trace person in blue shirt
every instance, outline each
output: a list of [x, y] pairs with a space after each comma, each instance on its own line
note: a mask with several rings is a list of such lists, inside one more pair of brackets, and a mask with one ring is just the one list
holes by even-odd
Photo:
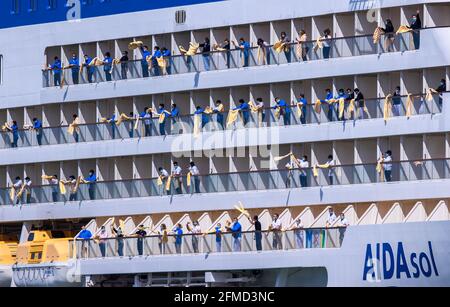
[[19, 132], [17, 123], [16, 121], [12, 121], [12, 125], [10, 125], [8, 130], [12, 133], [12, 138], [13, 138], [11, 143], [11, 147], [14, 148], [18, 147]]
[[239, 106], [234, 108], [233, 110], [240, 110], [242, 113], [243, 119], [243, 123], [245, 127], [249, 121], [250, 115], [249, 108], [250, 110], [249, 104], [242, 99], [239, 100], [240, 105]]
[[103, 68], [105, 75], [106, 81], [112, 81], [112, 77], [111, 73], [113, 58], [112, 60], [110, 52], [106, 52], [105, 55], [103, 62], [104, 62], [103, 67]]
[[116, 115], [114, 114], [109, 118], [108, 117], [107, 122], [110, 123], [111, 127], [111, 135], [112, 139], [115, 139], [116, 129]]
[[43, 132], [42, 126], [42, 122], [36, 118], [33, 118], [33, 128], [36, 133], [37, 142], [40, 147], [42, 144], [42, 130]]
[[230, 226], [226, 226], [227, 230], [232, 232], [233, 242], [233, 251], [236, 252], [240, 252], [241, 250], [241, 245], [242, 227], [240, 223], [239, 223], [237, 218], [234, 218], [231, 227]]
[[183, 225], [179, 224], [174, 228], [175, 240], [175, 246], [176, 252], [177, 254], [181, 254], [182, 239], [183, 233], [182, 226]]
[[159, 122], [159, 131], [161, 136], [164, 136], [166, 133], [165, 129], [166, 123], [166, 119], [168, 114], [169, 116], [171, 113], [166, 111], [165, 108], [164, 104], [160, 104], [159, 107], [158, 111], [158, 115], [161, 115], [162, 113], [166, 113], [166, 116], [165, 116], [163, 121], [161, 122]]
[[196, 112], [195, 110], [194, 115], [201, 115], [202, 123], [202, 128], [204, 128], [209, 121], [208, 115], [206, 114], [204, 109], [200, 106], [197, 106], [196, 108]]
[[326, 89], [326, 98], [323, 100], [320, 101], [323, 103], [327, 103], [328, 105], [328, 119], [331, 123], [333, 121], [334, 105], [328, 102], [333, 99], [333, 95], [330, 89]]
[[96, 66], [92, 66], [88, 65], [92, 62], [92, 58], [90, 57], [86, 54], [84, 57], [85, 61], [83, 65], [86, 69], [87, 73], [87, 78], [89, 83], [92, 83], [93, 81], [93, 76], [96, 68], [94, 67]]
[[61, 84], [61, 78], [62, 64], [60, 59], [56, 56], [54, 58], [54, 62], [51, 66], [50, 68], [53, 72], [54, 80], [54, 86], [60, 86]]
[[150, 53], [149, 48], [146, 44], [145, 46], [141, 47], [140, 48], [142, 56], [141, 64], [142, 70], [142, 74], [143, 78], [149, 77], [149, 65], [147, 61], [147, 57], [151, 56], [151, 51]]
[[283, 100], [278, 97], [275, 98], [276, 106], [272, 107], [275, 109], [279, 108], [280, 110], [280, 115], [283, 116], [284, 125], [286, 126], [291, 124], [291, 107]]
[[175, 103], [174, 102], [171, 106], [171, 109], [170, 116], [172, 120], [172, 124], [176, 124], [179, 119], [179, 115], [180, 115], [179, 109]]
[[216, 251], [218, 253], [220, 253], [222, 250], [222, 228], [220, 223], [218, 223], [214, 230], [215, 232]]
[[79, 64], [79, 60], [76, 54], [74, 53], [73, 52], [72, 57], [69, 61], [69, 66], [71, 69], [72, 76], [72, 80], [73, 84], [79, 84], [79, 69], [80, 65]]
[[88, 252], [88, 248], [90, 241], [92, 237], [92, 233], [84, 226], [82, 226], [82, 229], [80, 233], [78, 234], [77, 239], [82, 241], [82, 247], [81, 249], [83, 257], [87, 257]]
[[300, 94], [300, 99], [299, 97], [298, 102], [302, 104], [301, 109], [302, 107], [302, 114], [300, 118], [301, 124], [304, 125], [306, 124], [307, 114], [307, 103], [308, 105], [307, 99], [306, 99], [304, 94]]
[[216, 119], [222, 130], [224, 130], [224, 120], [223, 109], [223, 105], [221, 100], [218, 100], [217, 99], [215, 108], [213, 109], [213, 113], [216, 114]]
[[96, 184], [97, 178], [94, 170], [91, 169], [89, 172], [89, 176], [83, 180], [89, 185], [88, 187], [88, 191], [90, 200], [95, 200], [96, 192]]
[[248, 67], [249, 65], [249, 60], [250, 46], [249, 42], [246, 42], [244, 38], [240, 38], [238, 46], [236, 46], [236, 44], [233, 40], [233, 45], [239, 49], [241, 49], [241, 58], [242, 56], [244, 60], [243, 67]]
[[145, 107], [143, 112], [140, 113], [140, 119], [143, 120], [144, 125], [145, 137], [153, 135], [152, 134], [152, 115], [151, 108], [147, 107]]
[[156, 46], [155, 45], [153, 54], [151, 58], [152, 60], [152, 65], [153, 75], [156, 76], [160, 76], [161, 74], [160, 68], [158, 64], [158, 60], [157, 59], [162, 57], [162, 53], [161, 52], [160, 47]]
[[161, 50], [162, 54], [166, 61], [166, 71], [168, 75], [171, 75], [171, 63], [172, 65], [171, 52], [165, 47], [164, 46]]

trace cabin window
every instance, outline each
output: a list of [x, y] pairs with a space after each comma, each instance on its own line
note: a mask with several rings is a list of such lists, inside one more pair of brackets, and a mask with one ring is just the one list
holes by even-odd
[[48, 0], [47, 3], [47, 9], [49, 10], [58, 8], [57, 7], [57, 0]]
[[10, 0], [12, 1], [11, 4], [11, 14], [18, 14], [20, 11], [20, 0]]
[[29, 6], [28, 11], [31, 12], [37, 11], [37, 0], [29, 0]]

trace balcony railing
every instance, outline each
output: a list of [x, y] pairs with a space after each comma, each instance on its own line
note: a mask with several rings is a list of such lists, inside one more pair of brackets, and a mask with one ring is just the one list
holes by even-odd
[[[318, 177], [314, 176], [313, 168], [287, 170], [287, 169], [202, 175], [192, 178], [189, 187], [186, 176], [181, 177], [180, 182], [175, 178], [171, 180], [170, 185], [166, 184], [166, 180], [159, 182], [158, 178], [111, 181], [100, 181], [93, 184], [81, 184], [74, 194], [67, 186], [67, 194], [61, 195], [57, 185], [34, 186], [30, 188], [31, 194], [28, 198], [25, 191], [18, 200], [17, 196], [11, 199], [11, 188], [0, 188], [0, 205], [16, 205], [20, 204], [27, 205], [27, 197], [30, 203], [75, 202], [94, 200], [121, 199], [158, 196], [163, 197], [178, 196], [197, 193], [217, 193], [247, 191], [262, 191], [269, 190], [320, 187], [336, 185], [349, 185], [381, 183], [387, 181], [388, 176], [383, 172], [377, 173], [377, 163], [368, 163], [364, 164], [338, 165], [328, 169], [317, 169]], [[428, 159], [430, 160], [407, 161], [392, 162], [391, 182], [401, 182], [442, 179], [450, 179], [450, 159]], [[303, 178], [299, 178], [302, 173], [306, 176], [306, 186], [302, 187]]]
[[100, 240], [76, 240], [76, 259], [87, 259], [121, 257], [151, 256], [166, 255], [182, 255], [245, 252], [296, 250], [307, 249], [341, 248], [346, 228], [308, 228], [274, 232], [270, 231], [253, 232], [240, 232], [240, 238], [236, 240], [236, 235], [229, 232], [222, 233], [219, 238], [215, 233], [207, 234], [168, 235], [165, 241], [161, 235], [155, 235], [139, 238], [135, 237], [111, 238]]
[[[51, 145], [101, 141], [117, 139], [125, 139], [155, 136], [162, 136], [158, 118], [153, 118], [147, 132], [142, 119], [138, 130], [134, 130], [135, 121], [125, 121], [120, 125], [104, 123], [86, 124], [80, 125], [77, 133], [69, 135], [67, 126], [53, 127], [44, 127], [40, 131], [32, 130], [20, 130], [17, 146], [22, 147], [39, 146], [39, 140], [41, 145]], [[302, 111], [302, 117], [298, 113], [297, 105], [290, 106], [292, 111], [289, 116], [283, 116], [277, 117], [274, 108], [265, 108], [263, 117], [251, 111], [248, 123], [243, 123], [243, 118], [239, 117], [234, 124], [227, 127], [226, 122], [228, 111], [221, 113], [223, 120], [219, 120], [217, 114], [207, 115], [208, 124], [200, 128], [200, 132], [212, 132], [230, 129], [237, 129], [261, 127], [274, 127], [322, 124], [339, 121], [338, 103], [331, 108], [326, 104], [322, 104], [320, 113], [316, 112], [313, 104], [307, 104]], [[357, 114], [349, 114], [348, 109], [348, 100], [346, 104], [346, 111], [344, 115], [344, 120], [357, 120], [383, 118], [385, 99], [381, 98], [365, 99], [366, 110], [359, 109]], [[192, 134], [194, 130], [194, 115], [184, 115], [167, 119], [164, 124], [164, 130], [166, 135]], [[434, 95], [432, 101], [426, 101], [425, 95], [415, 95], [411, 116], [440, 113], [442, 109], [442, 98], [438, 95]], [[10, 148], [14, 136], [9, 132], [0, 132], [0, 148]], [[392, 117], [406, 116], [407, 97], [403, 96], [397, 111], [393, 110]]]
[[[289, 63], [314, 61], [326, 58], [338, 58], [378, 54], [390, 52], [401, 52], [415, 50], [411, 33], [395, 34], [395, 40], [392, 45], [387, 48], [384, 35], [377, 44], [373, 42], [373, 35], [367, 35], [348, 37], [334, 38], [330, 40], [331, 49], [328, 56], [320, 49], [315, 48], [316, 41], [308, 41], [303, 43], [303, 52], [297, 52], [298, 43], [291, 43], [289, 52], [277, 52], [270, 46], [265, 47], [266, 51], [264, 55], [257, 47], [251, 47], [248, 51], [248, 55], [239, 49], [231, 49], [227, 51], [215, 51], [207, 53], [199, 53], [193, 56], [178, 55], [166, 57], [167, 69], [162, 69], [157, 66], [150, 69], [148, 73], [144, 73], [149, 65], [142, 65], [142, 60], [133, 60], [116, 65], [113, 69], [106, 68], [102, 65], [98, 66], [84, 67], [79, 74], [79, 69], [65, 68], [56, 79], [63, 80], [65, 85], [94, 83], [151, 77], [159, 77], [165, 75], [223, 70], [266, 65], [277, 65]], [[59, 86], [55, 81], [55, 75], [52, 70], [43, 70], [43, 87]]]

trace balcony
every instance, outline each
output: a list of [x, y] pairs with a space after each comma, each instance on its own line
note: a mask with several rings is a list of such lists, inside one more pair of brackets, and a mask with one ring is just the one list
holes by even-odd
[[[385, 45], [385, 36], [382, 36], [378, 43], [374, 43], [372, 35], [336, 38], [331, 39], [329, 56], [324, 54], [323, 49], [315, 48], [316, 41], [307, 41], [300, 46], [296, 43], [292, 43], [288, 52], [277, 52], [273, 49], [273, 45], [265, 47], [265, 53], [257, 47], [253, 47], [248, 50], [248, 56], [239, 49], [232, 49], [228, 51], [216, 51], [208, 53], [203, 53], [192, 56], [176, 55], [178, 56], [165, 57], [166, 68], [151, 67], [149, 73], [151, 77], [164, 78], [168, 75], [175, 75], [191, 73], [201, 73], [211, 71], [220, 71], [248, 67], [269, 66], [303, 62], [311, 62], [328, 59], [354, 57], [368, 55], [374, 55], [395, 52], [393, 53], [415, 50], [410, 32], [397, 35], [394, 43], [388, 49]], [[43, 70], [43, 88], [59, 86], [54, 79], [63, 80], [63, 85], [72, 85], [107, 82], [124, 80], [144, 78], [144, 73], [141, 59], [124, 63], [110, 66], [106, 70], [104, 65], [83, 67], [80, 74], [78, 69], [73, 73], [77, 77], [73, 78], [72, 68], [64, 69], [61, 75], [56, 78], [52, 70]], [[296, 50], [303, 47], [303, 53]], [[429, 28], [419, 32], [433, 29]]]
[[[28, 204], [25, 191], [18, 199], [16, 193], [12, 200], [11, 195], [11, 188], [0, 188], [0, 206], [29, 206], [33, 204], [56, 203], [81, 203], [102, 200], [135, 199], [153, 197], [166, 199], [170, 202], [178, 197], [219, 193], [244, 192], [279, 190], [297, 190], [304, 191], [320, 189], [327, 187], [331, 189], [341, 186], [366, 185], [386, 182], [384, 172], [377, 173], [375, 162], [366, 164], [338, 165], [329, 169], [317, 169], [317, 178], [312, 169], [276, 170], [203, 175], [198, 176], [198, 183], [194, 178], [189, 185], [186, 176], [181, 177], [179, 190], [174, 186], [175, 178], [168, 184], [166, 179], [160, 185], [157, 178], [97, 182], [93, 184], [81, 184], [75, 192], [71, 194], [67, 186], [67, 194], [61, 195], [57, 185], [32, 186]], [[431, 159], [427, 160], [394, 162], [391, 177], [391, 182], [411, 182], [450, 179], [450, 159]], [[302, 187], [299, 176], [303, 173], [306, 177], [307, 186]]]
[[[303, 108], [301, 117], [299, 113], [299, 108], [296, 104], [291, 106], [292, 111], [288, 117], [277, 116], [275, 108], [264, 108], [265, 117], [260, 119], [258, 112], [250, 112], [250, 118], [248, 123], [244, 123], [242, 117], [238, 117], [236, 122], [227, 127], [226, 122], [228, 111], [221, 113], [224, 119], [220, 122], [216, 114], [206, 115], [208, 123], [203, 127], [199, 127], [199, 132], [210, 133], [228, 130], [293, 126], [316, 126], [334, 122], [343, 122], [363, 121], [384, 118], [385, 98], [365, 99], [366, 111], [361, 110], [357, 111], [361, 118], [347, 112], [348, 106], [347, 100], [343, 120], [339, 120], [338, 104], [333, 105], [332, 112], [327, 104], [322, 104], [318, 113], [314, 104], [308, 104]], [[83, 124], [79, 126], [79, 132], [72, 135], [67, 132], [68, 126], [54, 127], [46, 127], [42, 129], [40, 140], [41, 146], [106, 141], [110, 140], [137, 139], [161, 136], [160, 125], [157, 118], [153, 118], [149, 130], [145, 132], [142, 120], [139, 129], [134, 129], [135, 121], [125, 121], [119, 125], [107, 123]], [[168, 119], [164, 125], [165, 135], [178, 136], [184, 134], [194, 134], [194, 129], [195, 115], [186, 115]], [[422, 93], [415, 96], [410, 116], [437, 114], [442, 112], [442, 97], [434, 95], [432, 101], [427, 101]], [[36, 130], [19, 130], [18, 147], [32, 147], [39, 146]], [[12, 132], [0, 132], [0, 149], [10, 148], [12, 141]], [[407, 116], [407, 96], [401, 97], [400, 113], [391, 115], [398, 118]]]

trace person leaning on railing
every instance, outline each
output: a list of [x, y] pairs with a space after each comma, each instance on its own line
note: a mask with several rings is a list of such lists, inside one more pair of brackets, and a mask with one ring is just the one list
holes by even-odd
[[240, 252], [241, 250], [242, 227], [237, 218], [235, 216], [232, 223], [228, 222], [228, 225], [225, 226], [226, 229], [232, 233], [233, 243], [233, 251], [236, 252]]
[[294, 225], [293, 225], [288, 229], [294, 231], [294, 235], [297, 249], [302, 249], [304, 246], [304, 236], [303, 234], [304, 226], [302, 221], [299, 217], [297, 220], [296, 218]]
[[76, 238], [76, 239], [81, 241], [81, 257], [85, 258], [88, 257], [88, 248], [90, 244], [90, 242], [92, 238], [92, 234], [90, 230], [89, 230], [84, 226], [82, 226], [82, 229]]
[[160, 229], [158, 232], [159, 243], [158, 243], [160, 251], [160, 254], [165, 254], [166, 248], [168, 241], [168, 236], [167, 227], [165, 224], [161, 224]]
[[74, 85], [79, 84], [79, 80], [80, 66], [79, 60], [76, 54], [74, 53], [73, 52], [72, 57], [69, 61], [69, 66], [67, 66], [71, 69], [72, 81]]
[[138, 229], [135, 233], [135, 235], [137, 238], [137, 247], [138, 255], [141, 256], [143, 255], [144, 247], [144, 239], [147, 235], [147, 233], [145, 230], [145, 229], [144, 225], [140, 225], [139, 224]]
[[42, 132], [43, 130], [42, 123], [39, 119], [35, 118], [33, 118], [33, 129], [36, 133], [36, 137], [38, 145], [41, 146], [42, 144]]
[[[178, 223], [174, 228], [172, 232], [173, 232], [175, 236], [175, 240], [174, 244], [175, 246], [175, 250], [177, 254], [181, 254], [182, 248], [183, 229], [183, 228], [182, 224]], [[187, 228], [188, 226], [189, 222], [186, 226]]]
[[123, 80], [127, 79], [128, 65], [129, 65], [128, 63], [129, 59], [128, 55], [128, 51], [123, 51], [122, 53], [122, 57], [120, 58], [121, 70], [121, 77]]
[[2, 131], [7, 131], [11, 132], [12, 135], [11, 148], [16, 148], [18, 147], [19, 131], [17, 123], [14, 119], [11, 123], [5, 123], [1, 128]]
[[279, 218], [279, 214], [274, 214], [272, 217], [272, 222], [270, 226], [269, 227], [269, 231], [273, 232], [273, 236], [272, 245], [273, 250], [280, 250], [283, 248], [282, 245], [282, 222]]
[[256, 215], [252, 218], [251, 219], [249, 215], [247, 217], [250, 223], [254, 226], [255, 230], [254, 237], [256, 248], [257, 251], [262, 251], [262, 226], [259, 220], [259, 217]]
[[112, 226], [111, 224], [111, 231], [114, 235], [115, 234], [117, 241], [117, 250], [119, 257], [121, 257], [125, 254], [123, 254], [124, 240], [123, 241], [124, 235], [121, 226], [118, 226], [116, 229], [113, 224]]
[[95, 72], [95, 65], [90, 65], [90, 64], [92, 61], [93, 60], [89, 55], [85, 54], [84, 57], [85, 62], [83, 63], [83, 67], [87, 68], [86, 69], [88, 83], [92, 83], [93, 81], [93, 76]]
[[395, 29], [391, 19], [386, 19], [385, 24], [385, 28], [381, 28], [381, 29], [385, 35], [385, 50], [386, 52], [390, 52], [393, 51], [392, 45], [393, 46], [394, 45], [395, 37]]

